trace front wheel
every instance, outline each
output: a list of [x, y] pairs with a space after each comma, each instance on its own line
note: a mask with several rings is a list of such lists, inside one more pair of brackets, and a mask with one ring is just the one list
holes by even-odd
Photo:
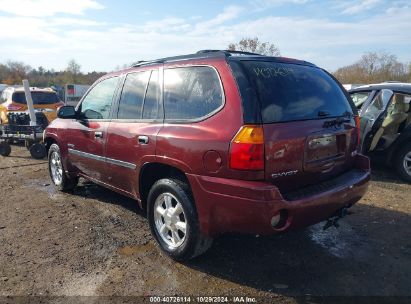
[[61, 191], [67, 191], [71, 190], [75, 188], [78, 182], [78, 178], [72, 178], [66, 175], [63, 165], [59, 147], [57, 144], [51, 144], [48, 154], [49, 172], [52, 181], [57, 188]]
[[397, 171], [402, 178], [408, 182], [411, 183], [411, 143], [406, 145], [397, 152], [395, 158], [395, 166]]
[[197, 214], [189, 186], [186, 183], [176, 179], [161, 179], [153, 185], [148, 196], [148, 217], [151, 231], [162, 250], [169, 256], [175, 260], [182, 261], [188, 260], [204, 253], [212, 245], [212, 239], [201, 234], [199, 227]]

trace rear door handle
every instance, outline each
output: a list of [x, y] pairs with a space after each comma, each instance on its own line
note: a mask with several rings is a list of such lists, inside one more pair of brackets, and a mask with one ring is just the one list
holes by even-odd
[[103, 132], [97, 131], [98, 132], [94, 132], [94, 137], [97, 138], [102, 138], [103, 136]]
[[138, 143], [141, 144], [148, 144], [149, 140], [148, 136], [138, 136]]

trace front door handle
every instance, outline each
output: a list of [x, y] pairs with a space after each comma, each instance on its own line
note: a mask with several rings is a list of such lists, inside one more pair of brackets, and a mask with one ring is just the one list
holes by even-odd
[[138, 143], [141, 144], [147, 144], [149, 143], [149, 139], [148, 136], [138, 136]]
[[94, 132], [94, 137], [97, 138], [102, 138], [103, 136], [103, 132], [97, 131], [98, 132]]

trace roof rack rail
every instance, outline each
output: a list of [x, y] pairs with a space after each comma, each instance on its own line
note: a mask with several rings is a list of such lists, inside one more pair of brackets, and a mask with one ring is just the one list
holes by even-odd
[[137, 67], [154, 64], [161, 63], [173, 62], [175, 61], [195, 59], [203, 58], [226, 57], [235, 55], [264, 56], [259, 54], [248, 52], [239, 51], [221, 50], [215, 50], [209, 49], [211, 50], [201, 50], [193, 54], [176, 56], [153, 60], [147, 61], [142, 60], [134, 63], [129, 67]]
[[158, 63], [163, 63], [164, 61], [164, 59], [156, 59], [158, 60], [144, 61], [145, 60], [138, 61], [132, 64], [131, 67], [137, 67], [145, 65], [153, 64]]
[[209, 49], [211, 50], [205, 49], [207, 50], [201, 50], [196, 53], [199, 54], [207, 53], [218, 52], [223, 52], [227, 56], [231, 56], [231, 54], [246, 55], [263, 56], [260, 54], [249, 52], [242, 51], [228, 50], [215, 50]]

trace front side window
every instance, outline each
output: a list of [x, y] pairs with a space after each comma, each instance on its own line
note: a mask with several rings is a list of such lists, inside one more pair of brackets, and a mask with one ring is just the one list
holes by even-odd
[[104, 80], [95, 85], [89, 92], [82, 102], [80, 108], [81, 117], [85, 119], [108, 119], [110, 115], [111, 106], [113, 101], [114, 94], [117, 86], [118, 81], [118, 77], [112, 77]]
[[223, 93], [219, 77], [217, 73], [213, 68], [204, 66], [187, 67], [164, 69], [164, 96], [165, 120], [190, 120], [202, 118], [218, 110], [223, 104]]
[[145, 72], [140, 72], [128, 74], [125, 81], [122, 93], [119, 104], [118, 114], [117, 118], [122, 119], [141, 119], [143, 102], [145, 93], [150, 75], [150, 71], [143, 71]]

